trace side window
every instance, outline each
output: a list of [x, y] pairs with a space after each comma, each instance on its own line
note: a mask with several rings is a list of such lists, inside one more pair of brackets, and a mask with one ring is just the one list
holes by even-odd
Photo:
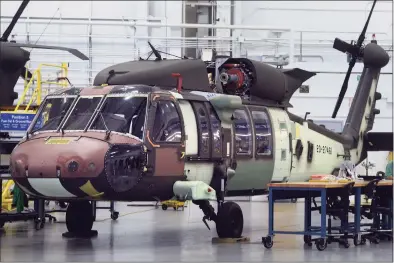
[[235, 150], [237, 154], [242, 155], [248, 155], [252, 153], [252, 144], [253, 146], [252, 137], [252, 132], [250, 123], [249, 118], [246, 111], [244, 110], [235, 110], [234, 115], [235, 138]]
[[257, 155], [271, 155], [272, 153], [273, 148], [272, 141], [272, 131], [270, 121], [268, 116], [266, 112], [262, 111], [256, 111], [252, 110], [252, 116], [254, 124], [256, 137], [256, 151]]
[[209, 117], [203, 103], [199, 102], [193, 102], [193, 106], [197, 117], [198, 125], [198, 130], [200, 145], [200, 150], [199, 154], [202, 156], [208, 156], [210, 151], [210, 138], [211, 136], [209, 126]]
[[152, 137], [154, 141], [159, 142], [181, 142], [182, 135], [182, 131], [181, 122], [180, 118], [174, 103], [171, 101], [166, 101], [162, 100], [157, 102], [157, 105], [155, 117]]
[[207, 103], [206, 105], [208, 106], [209, 112], [209, 116], [211, 124], [211, 127], [213, 139], [213, 143], [212, 156], [215, 157], [221, 157], [222, 153], [222, 149], [221, 132], [221, 123], [219, 118], [218, 117], [211, 104]]

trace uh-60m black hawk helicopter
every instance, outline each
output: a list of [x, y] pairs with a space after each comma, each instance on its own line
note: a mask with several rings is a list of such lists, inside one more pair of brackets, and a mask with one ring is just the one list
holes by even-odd
[[[144, 201], [167, 200], [175, 196], [181, 200], [191, 200], [203, 210], [205, 220], [215, 221], [218, 237], [239, 238], [243, 231], [243, 214], [239, 205], [233, 201], [224, 202], [224, 196], [244, 196], [259, 195], [267, 191], [267, 184], [272, 181], [305, 181], [314, 173], [334, 173], [346, 159], [356, 164], [362, 161], [369, 150], [387, 150], [388, 141], [392, 141], [392, 134], [370, 132], [376, 115], [375, 102], [382, 97], [376, 91], [381, 69], [390, 61], [388, 55], [375, 41], [363, 46], [367, 26], [371, 16], [372, 10], [357, 43], [349, 44], [335, 38], [334, 48], [351, 55], [350, 65], [333, 116], [335, 116], [345, 93], [349, 76], [356, 60], [363, 60], [364, 67], [343, 132], [338, 134], [288, 112], [292, 95], [304, 82], [316, 74], [300, 69], [277, 69], [269, 65], [244, 58], [229, 58], [218, 68], [219, 82], [215, 83], [217, 92], [213, 92], [208, 79], [208, 70], [205, 63], [198, 59], [161, 59], [160, 53], [153, 48], [156, 59], [126, 62], [103, 69], [95, 78], [93, 87], [62, 89], [46, 97], [25, 136], [12, 153], [10, 163], [11, 177], [25, 192], [34, 197], [69, 202], [66, 217], [68, 232], [74, 235], [84, 235], [91, 232], [93, 221], [91, 201]], [[209, 201], [218, 201], [217, 213]], [[388, 138], [382, 144], [378, 138]]]

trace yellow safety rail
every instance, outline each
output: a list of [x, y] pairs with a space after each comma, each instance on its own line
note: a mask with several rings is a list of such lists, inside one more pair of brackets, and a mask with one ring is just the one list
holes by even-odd
[[[14, 181], [12, 180], [7, 180], [7, 181], [2, 183], [2, 209], [8, 211], [14, 210], [12, 208], [13, 195], [11, 195], [11, 188], [14, 184]], [[0, 209], [1, 211], [1, 207]]]
[[[61, 63], [61, 65], [41, 63], [36, 70], [32, 73], [31, 79], [27, 83], [27, 70], [26, 72], [24, 90], [14, 110], [16, 112], [23, 103], [25, 99], [26, 95], [31, 88], [36, 79], [36, 86], [30, 99], [23, 112], [28, 112], [31, 105], [36, 98], [36, 104], [40, 106], [42, 99], [42, 85], [45, 84], [53, 85], [57, 85], [61, 87], [67, 87], [69, 84], [65, 78], [68, 74], [68, 63]], [[53, 81], [43, 81], [41, 71], [43, 67], [60, 68], [63, 79], [57, 82]], [[47, 91], [45, 95], [48, 95], [48, 89]]]

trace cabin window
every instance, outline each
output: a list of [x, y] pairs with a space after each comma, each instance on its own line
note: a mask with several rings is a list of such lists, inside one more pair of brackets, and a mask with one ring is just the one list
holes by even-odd
[[235, 138], [235, 150], [238, 155], [250, 155], [252, 152], [252, 144], [253, 146], [252, 138], [252, 134], [251, 127], [248, 115], [246, 111], [244, 110], [235, 110], [234, 115]]
[[81, 97], [72, 111], [69, 116], [68, 119], [63, 128], [66, 130], [84, 130], [86, 127], [93, 114], [102, 98], [103, 97]]
[[271, 155], [272, 153], [272, 131], [270, 121], [268, 116], [266, 112], [264, 111], [260, 111], [252, 110], [252, 117], [255, 129], [256, 152], [257, 155]]
[[93, 122], [90, 129], [95, 130], [107, 130], [114, 131], [122, 133], [129, 133], [141, 139], [142, 139], [143, 135], [145, 120], [147, 97], [132, 97], [128, 96], [126, 97], [108, 97], [105, 101], [103, 106]]
[[210, 137], [209, 116], [207, 112], [203, 103], [201, 102], [193, 102], [193, 105], [195, 113], [197, 117], [198, 123], [198, 133], [200, 145], [199, 146], [199, 155], [204, 157], [208, 157], [210, 152], [210, 146], [211, 144]]
[[50, 98], [46, 99], [45, 103], [31, 131], [32, 133], [37, 131], [52, 130], [57, 130], [61, 122], [69, 109], [75, 98], [67, 97], [62, 98]]
[[177, 142], [175, 143], [181, 142], [182, 138], [182, 129], [181, 120], [178, 112], [175, 106], [174, 102], [170, 101], [162, 100], [157, 102], [153, 131], [152, 137], [154, 141], [159, 142]]
[[222, 150], [221, 129], [221, 123], [215, 111], [210, 103], [206, 103], [208, 109], [210, 121], [212, 134], [213, 138], [212, 153], [212, 157], [221, 157], [222, 155]]

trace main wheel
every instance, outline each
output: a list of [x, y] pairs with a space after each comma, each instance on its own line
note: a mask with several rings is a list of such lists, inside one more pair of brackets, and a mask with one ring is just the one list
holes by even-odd
[[66, 214], [66, 225], [69, 232], [74, 233], [85, 233], [92, 230], [93, 222], [93, 212], [91, 203], [88, 201], [77, 201], [75, 202], [70, 202], [67, 209]]
[[168, 206], [164, 204], [162, 206], [162, 210], [167, 210]]
[[243, 220], [243, 215], [242, 210], [238, 204], [230, 201], [223, 204], [219, 210], [216, 219], [216, 227], [217, 233], [219, 238], [240, 238], [242, 234], [244, 221]]

